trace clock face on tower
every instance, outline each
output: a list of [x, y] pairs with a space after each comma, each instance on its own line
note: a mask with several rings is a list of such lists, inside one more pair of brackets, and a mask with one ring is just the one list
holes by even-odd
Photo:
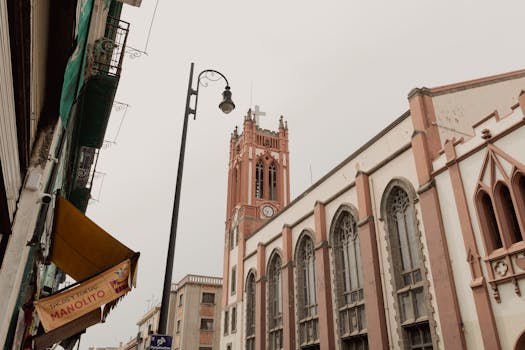
[[262, 213], [265, 217], [269, 218], [273, 216], [275, 214], [275, 210], [272, 206], [268, 205], [266, 205], [262, 207]]

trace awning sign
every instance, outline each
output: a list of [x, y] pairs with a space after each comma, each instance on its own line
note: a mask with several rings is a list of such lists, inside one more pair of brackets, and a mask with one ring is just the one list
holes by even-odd
[[46, 332], [50, 331], [80, 317], [101, 306], [116, 299], [125, 294], [131, 289], [130, 274], [130, 259], [125, 261], [86, 281], [73, 288], [69, 289], [65, 291], [39, 300], [35, 302], [36, 309]]

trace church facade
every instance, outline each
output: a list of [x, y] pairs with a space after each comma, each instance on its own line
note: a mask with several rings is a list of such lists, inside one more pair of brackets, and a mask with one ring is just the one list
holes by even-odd
[[231, 137], [225, 238], [221, 328], [221, 349], [231, 350], [248, 349], [525, 349], [525, 240], [525, 93], [525, 70], [440, 87], [414, 89], [408, 94], [409, 109], [378, 134], [291, 202], [287, 124], [281, 118], [276, 132], [260, 128], [249, 111], [245, 118], [242, 132], [234, 131]]

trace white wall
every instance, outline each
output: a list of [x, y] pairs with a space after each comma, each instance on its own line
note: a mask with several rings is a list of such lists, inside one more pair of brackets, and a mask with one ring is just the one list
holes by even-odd
[[[496, 110], [502, 115], [504, 115], [510, 112], [510, 107], [516, 103], [520, 91], [525, 88], [525, 77], [513, 79], [462, 90], [433, 97], [433, 101], [438, 125], [443, 126], [439, 130], [443, 142], [447, 139], [463, 137], [469, 137], [466, 135], [473, 135], [472, 126], [474, 123]], [[456, 132], [451, 131], [451, 129], [458, 131]]]

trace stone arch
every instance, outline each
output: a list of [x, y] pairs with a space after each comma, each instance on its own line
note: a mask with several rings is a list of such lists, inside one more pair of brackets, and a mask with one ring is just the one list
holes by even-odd
[[277, 248], [274, 248], [270, 254], [266, 264], [266, 266], [267, 276], [271, 264], [275, 256], [277, 256], [281, 259], [281, 263], [283, 261], [282, 258], [283, 256], [282, 251], [280, 248], [276, 247]]
[[514, 345], [514, 350], [521, 350], [525, 349], [525, 331], [523, 331], [516, 342], [515, 347]]
[[349, 212], [357, 222], [358, 220], [358, 212], [355, 206], [349, 203], [342, 203], [336, 211], [331, 221], [329, 233], [329, 242], [332, 247], [334, 246], [334, 232], [337, 221], [341, 215], [345, 212]]
[[417, 194], [415, 189], [411, 182], [407, 179], [403, 177], [396, 177], [391, 180], [386, 186], [382, 196], [380, 210], [381, 208], [381, 214], [383, 221], [387, 216], [386, 212], [387, 208], [387, 201], [391, 192], [397, 187], [399, 187], [406, 191], [412, 203], [414, 204], [418, 202]]
[[314, 231], [308, 228], [305, 228], [301, 233], [294, 248], [294, 265], [296, 265], [299, 252], [299, 247], [301, 243], [305, 237], [309, 237], [315, 245], [315, 235]]
[[246, 291], [246, 287], [251, 274], [253, 274], [255, 278], [256, 281], [257, 279], [257, 272], [255, 268], [250, 268], [246, 275], [244, 287], [245, 293]]

